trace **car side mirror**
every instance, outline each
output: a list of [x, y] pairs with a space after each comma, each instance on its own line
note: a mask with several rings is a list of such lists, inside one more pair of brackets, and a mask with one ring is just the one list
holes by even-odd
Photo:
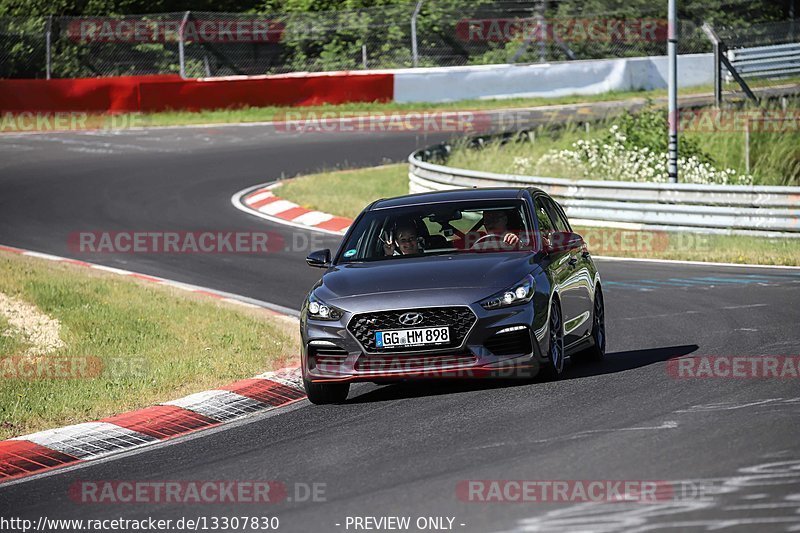
[[322, 268], [326, 268], [330, 266], [331, 262], [331, 255], [329, 249], [324, 249], [315, 251], [308, 255], [306, 259], [307, 264], [312, 267]]
[[549, 237], [543, 237], [543, 248], [546, 254], [558, 253], [584, 247], [584, 241], [582, 236], [576, 233], [568, 232], [551, 232]]

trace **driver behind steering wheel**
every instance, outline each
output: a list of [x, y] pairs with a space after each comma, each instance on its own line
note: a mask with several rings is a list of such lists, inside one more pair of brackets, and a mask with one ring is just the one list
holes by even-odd
[[504, 243], [510, 246], [515, 246], [520, 243], [520, 239], [517, 234], [509, 230], [508, 226], [509, 214], [507, 210], [487, 210], [483, 212], [483, 224], [488, 235], [496, 235]]

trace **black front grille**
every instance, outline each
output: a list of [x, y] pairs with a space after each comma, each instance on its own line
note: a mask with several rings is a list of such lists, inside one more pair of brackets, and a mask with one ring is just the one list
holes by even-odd
[[485, 348], [495, 355], [502, 355], [525, 354], [530, 353], [532, 349], [529, 330], [527, 328], [522, 330], [514, 331], [506, 333], [496, 334], [487, 340], [484, 344]]
[[[423, 349], [442, 349], [458, 347], [462, 344], [467, 334], [477, 319], [468, 307], [439, 307], [437, 308], [425, 308], [357, 314], [349, 322], [348, 329], [368, 352], [388, 352], [419, 351]], [[447, 344], [428, 347], [398, 348], [376, 348], [375, 333], [379, 331], [402, 329], [413, 329], [440, 326], [449, 326], [451, 342]], [[423, 319], [421, 323], [410, 326], [401, 324], [399, 320], [400, 316], [410, 312], [422, 313]]]

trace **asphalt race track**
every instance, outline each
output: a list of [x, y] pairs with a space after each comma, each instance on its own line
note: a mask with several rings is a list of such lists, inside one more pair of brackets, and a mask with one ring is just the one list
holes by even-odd
[[[455, 531], [649, 531], [653, 530], [800, 531], [800, 381], [796, 379], [677, 379], [668, 373], [666, 359], [683, 355], [800, 355], [800, 269], [723, 267], [601, 260], [598, 265], [605, 283], [609, 347], [603, 364], [572, 364], [561, 382], [355, 386], [346, 405], [317, 407], [301, 402], [285, 409], [160, 445], [0, 488], [0, 515], [35, 518], [172, 518], [206, 516], [279, 516], [281, 531], [313, 532], [343, 531], [350, 516], [450, 517]], [[441, 139], [404, 134], [281, 134], [269, 126], [244, 126], [0, 137], [0, 243], [85, 260], [237, 293], [295, 309], [320, 273], [303, 265], [310, 247], [334, 247], [337, 239], [290, 229], [244, 214], [230, 204], [231, 195], [246, 186], [338, 165], [363, 165], [403, 160], [412, 149]], [[69, 498], [68, 489], [77, 480], [274, 480], [295, 484], [325, 483], [324, 501], [302, 501], [290, 490], [290, 501], [268, 506], [245, 505], [79, 504]], [[78, 255], [67, 247], [67, 235], [82, 230], [248, 230], [272, 229], [284, 236], [288, 249], [264, 256], [232, 255]], [[489, 503], [462, 501], [456, 489], [463, 480], [663, 480], [688, 491], [658, 503]]]

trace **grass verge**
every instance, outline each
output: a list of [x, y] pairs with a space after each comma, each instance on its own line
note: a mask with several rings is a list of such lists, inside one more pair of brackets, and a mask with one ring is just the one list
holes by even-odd
[[[695, 123], [689, 123], [690, 131], [681, 132], [682, 142], [690, 143], [713, 161], [713, 166], [719, 169], [733, 169], [740, 175], [751, 173], [753, 185], [797, 186], [800, 182], [800, 133], [795, 120], [790, 119], [800, 108], [800, 100], [792, 99], [785, 113], [778, 104], [766, 105], [762, 108], [746, 107], [740, 110], [728, 110], [720, 114], [711, 107], [699, 109]], [[615, 117], [580, 127], [574, 123], [536, 128], [531, 143], [488, 143], [479, 151], [464, 143], [457, 143], [449, 161], [449, 165], [460, 168], [500, 173], [533, 175], [572, 179], [585, 179], [584, 167], [564, 164], [547, 164], [541, 159], [544, 154], [566, 150], [585, 154], [585, 148], [577, 148], [573, 145], [579, 140], [604, 142], [608, 151], [613, 152], [613, 147], [608, 146], [611, 126], [620, 122], [621, 117]], [[619, 168], [592, 155], [598, 175], [592, 179], [627, 179], [617, 177]], [[744, 117], [760, 112], [773, 120], [752, 121], [750, 136], [744, 134]], [[639, 130], [649, 128], [645, 125], [638, 125]], [[648, 146], [655, 153], [661, 150]], [[641, 119], [640, 113], [634, 121]]]
[[[222, 123], [239, 123], [283, 120], [287, 112], [299, 112], [311, 114], [330, 113], [348, 113], [429, 112], [463, 110], [489, 110], [583, 103], [641, 98], [656, 98], [668, 95], [665, 89], [646, 91], [612, 91], [597, 95], [575, 95], [553, 98], [535, 97], [531, 98], [479, 99], [440, 103], [417, 103], [369, 102], [301, 107], [286, 107], [278, 106], [212, 110], [195, 112], [173, 111], [137, 115], [136, 122], [137, 126], [165, 126], [191, 124]], [[714, 88], [703, 86], [682, 91], [682, 96], [710, 93]]]
[[[800, 266], [800, 239], [769, 239], [760, 237], [744, 236], [712, 235], [688, 233], [642, 231], [581, 227], [575, 230], [585, 235], [594, 254], [611, 256], [755, 264]], [[353, 218], [369, 203], [378, 198], [408, 194], [407, 164], [397, 164], [373, 168], [322, 173], [300, 177], [289, 181], [276, 191], [278, 195], [306, 207]]]
[[[125, 129], [133, 127], [159, 127], [206, 124], [233, 124], [284, 120], [287, 113], [302, 113], [314, 116], [323, 113], [347, 114], [352, 113], [429, 112], [465, 110], [476, 111], [570, 104], [643, 98], [657, 98], [666, 96], [666, 89], [645, 91], [612, 91], [597, 95], [574, 95], [555, 98], [522, 98], [466, 100], [442, 103], [420, 103], [364, 102], [335, 105], [323, 105], [302, 107], [284, 106], [251, 107], [197, 111], [167, 111], [155, 113], [109, 114], [92, 114], [71, 119], [76, 123], [63, 127], [73, 129]], [[0, 133], [11, 133], [28, 130], [28, 122], [9, 120], [0, 124]], [[681, 96], [709, 94], [714, 90], [712, 86], [699, 86], [681, 91]]]
[[[0, 252], [0, 292], [24, 300], [61, 323], [61, 337], [67, 346], [53, 354], [25, 358], [20, 343], [10, 338], [0, 340], [0, 439], [63, 425], [93, 420], [216, 387], [284, 365], [300, 351], [294, 325], [255, 309], [247, 309], [165, 287], [158, 287], [71, 265], [61, 264]], [[6, 321], [0, 323], [0, 329], [7, 328]]]
[[280, 196], [291, 200], [304, 207], [354, 219], [367, 204], [376, 199], [408, 194], [408, 164], [394, 164], [364, 169], [333, 171], [328, 171], [287, 181], [276, 193]]
[[23, 344], [16, 334], [10, 329], [8, 322], [4, 316], [0, 315], [0, 354], [5, 354], [12, 353], [20, 349]]

